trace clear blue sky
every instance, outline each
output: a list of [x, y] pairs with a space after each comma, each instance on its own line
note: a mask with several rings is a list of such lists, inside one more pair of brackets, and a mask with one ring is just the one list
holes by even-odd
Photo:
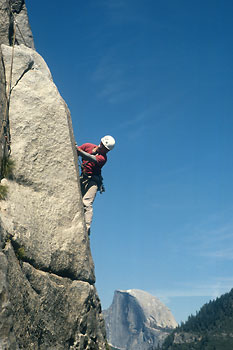
[[158, 297], [170, 308], [178, 322], [185, 321], [190, 313], [195, 314], [204, 303], [230, 290], [233, 286], [233, 91], [233, 2], [229, 0], [92, 0], [55, 1], [42, 0], [26, 2], [37, 51], [43, 56], [51, 70], [55, 82], [71, 112], [77, 144], [88, 142], [98, 143], [101, 136], [111, 133], [116, 139], [117, 145], [109, 155], [109, 161], [103, 170], [106, 192], [96, 198], [91, 236], [91, 247], [96, 269], [97, 289], [104, 309], [110, 306], [115, 289], [142, 289]]

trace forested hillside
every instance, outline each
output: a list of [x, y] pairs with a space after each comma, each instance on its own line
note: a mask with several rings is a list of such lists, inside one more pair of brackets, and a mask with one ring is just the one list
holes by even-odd
[[166, 339], [161, 350], [233, 350], [233, 288], [230, 292], [223, 295], [219, 298], [204, 305], [196, 315], [188, 317], [188, 321], [182, 324]]

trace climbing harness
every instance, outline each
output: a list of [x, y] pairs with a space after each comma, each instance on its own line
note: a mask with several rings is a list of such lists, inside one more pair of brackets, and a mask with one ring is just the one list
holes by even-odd
[[[100, 175], [87, 175], [89, 174], [85, 173], [84, 166], [81, 162], [78, 156], [78, 161], [80, 169], [81, 169], [80, 180], [81, 185], [85, 188], [90, 181], [94, 181], [97, 185], [98, 186], [98, 190], [100, 193], [101, 194], [106, 191], [103, 183], [103, 177]], [[85, 163], [85, 165], [89, 163], [87, 160]], [[77, 147], [77, 144], [76, 145]]]
[[89, 184], [88, 183], [92, 181], [96, 183], [98, 188], [98, 190], [100, 193], [101, 195], [104, 191], [105, 193], [105, 188], [103, 182], [103, 177], [100, 175], [89, 175], [84, 172], [82, 172], [80, 176], [80, 181], [82, 186], [85, 187]]
[[[98, 186], [98, 190], [100, 193], [101, 195], [104, 191], [105, 193], [105, 188], [103, 182], [103, 177], [100, 175], [89, 175], [86, 173], [85, 172], [84, 167], [79, 160], [81, 170], [80, 181], [82, 186], [83, 184], [84, 188], [90, 181], [94, 181], [97, 185]], [[85, 163], [86, 164], [90, 162]]]

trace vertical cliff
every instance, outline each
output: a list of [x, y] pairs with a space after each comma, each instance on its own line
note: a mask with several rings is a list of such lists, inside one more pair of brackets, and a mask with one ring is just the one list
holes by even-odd
[[177, 324], [171, 312], [160, 300], [146, 292], [145, 291], [132, 289], [124, 291], [121, 290], [115, 291], [113, 301], [109, 309], [105, 310], [104, 313], [107, 331], [107, 335], [109, 342], [113, 346], [122, 350], [152, 350], [163, 343], [164, 340], [177, 325]]
[[[100, 303], [95, 288], [94, 266], [91, 255], [88, 237], [85, 226], [78, 174], [76, 154], [70, 113], [53, 82], [49, 69], [43, 59], [34, 49], [33, 39], [28, 21], [26, 7], [23, 0], [1, 0], [0, 19], [1, 60], [0, 71], [1, 94], [0, 98], [1, 108], [0, 121], [5, 123], [1, 137], [1, 161], [9, 152], [6, 144], [6, 133], [10, 133], [7, 141], [11, 138], [10, 156], [14, 163], [12, 179], [5, 179], [1, 171], [1, 185], [7, 187], [7, 198], [0, 202], [0, 349], [50, 350], [69, 349], [105, 349], [105, 332]], [[11, 79], [9, 109], [5, 107], [7, 102], [6, 96]], [[14, 51], [12, 47], [14, 32], [14, 20], [17, 24]], [[10, 80], [13, 53], [13, 74]]]

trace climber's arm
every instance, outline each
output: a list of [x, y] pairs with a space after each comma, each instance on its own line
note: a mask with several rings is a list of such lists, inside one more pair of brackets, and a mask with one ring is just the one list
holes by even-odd
[[94, 155], [92, 155], [82, 150], [78, 147], [77, 146], [77, 151], [79, 156], [80, 156], [85, 160], [96, 163], [98, 162], [96, 156]]

